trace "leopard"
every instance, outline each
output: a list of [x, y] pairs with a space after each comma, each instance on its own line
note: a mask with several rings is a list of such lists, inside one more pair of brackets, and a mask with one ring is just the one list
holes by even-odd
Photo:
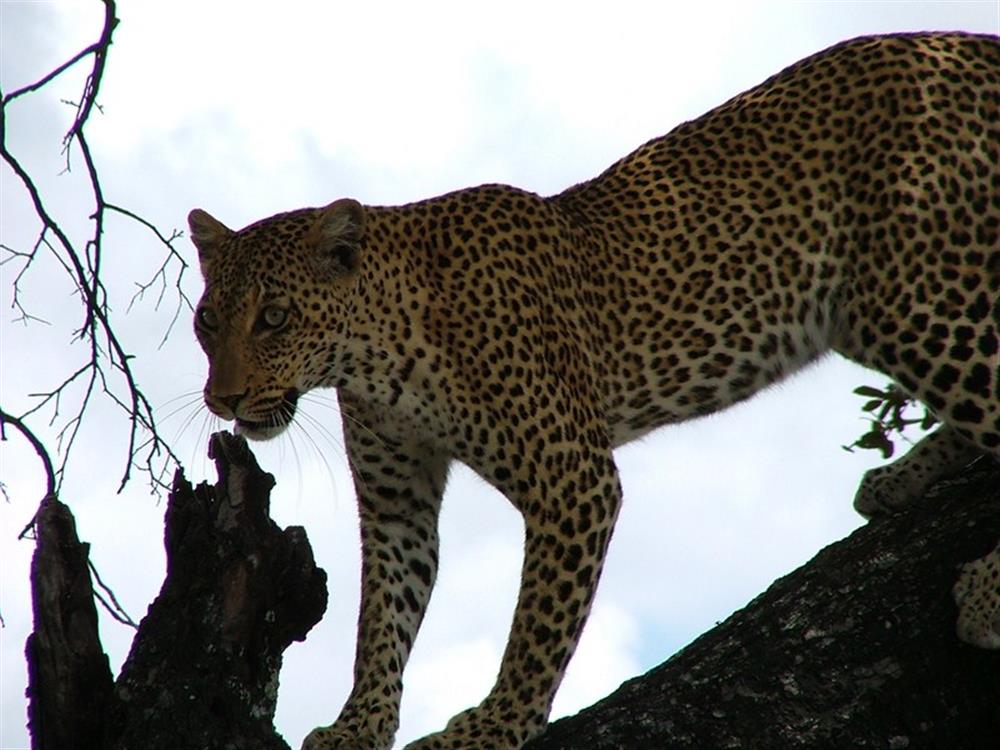
[[[596, 177], [548, 197], [501, 184], [485, 184], [399, 206], [363, 205], [351, 197], [279, 214], [234, 231], [199, 208], [188, 219], [206, 288], [194, 312], [195, 333], [209, 360], [204, 404], [248, 439], [273, 439], [293, 423], [301, 396], [315, 389], [335, 389], [360, 518], [362, 583], [353, 687], [336, 721], [307, 734], [306, 750], [367, 750], [391, 748], [398, 728], [404, 671], [438, 572], [438, 519], [450, 466], [462, 462], [505, 496], [524, 519], [524, 544], [520, 588], [495, 684], [481, 703], [454, 716], [442, 730], [406, 745], [407, 750], [518, 749], [545, 728], [555, 694], [587, 620], [623, 498], [613, 451], [661, 426], [720, 412], [833, 352], [882, 373], [934, 413], [941, 424], [900, 460], [865, 475], [854, 505], [866, 517], [901, 511], [930, 484], [979, 458], [1000, 459], [1000, 36], [926, 31], [855, 38], [808, 57], [704, 114], [641, 146]], [[953, 593], [960, 609], [957, 636], [976, 646], [1000, 649], [1000, 548], [964, 569]]]

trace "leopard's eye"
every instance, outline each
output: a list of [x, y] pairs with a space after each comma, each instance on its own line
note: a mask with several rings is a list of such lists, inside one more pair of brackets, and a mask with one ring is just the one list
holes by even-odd
[[213, 331], [217, 329], [218, 325], [218, 317], [215, 311], [209, 307], [199, 307], [196, 313], [196, 324], [201, 328], [207, 331]]
[[264, 327], [271, 329], [277, 329], [283, 326], [287, 320], [288, 313], [285, 308], [274, 305], [271, 305], [264, 308], [260, 316], [260, 321]]

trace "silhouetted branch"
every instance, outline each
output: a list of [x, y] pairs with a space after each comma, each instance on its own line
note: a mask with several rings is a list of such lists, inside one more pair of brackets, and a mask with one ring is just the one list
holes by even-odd
[[56, 483], [55, 472], [49, 454], [42, 442], [23, 421], [0, 408], [0, 440], [7, 440], [6, 426], [10, 425], [19, 431], [35, 451], [39, 458], [45, 473], [46, 481], [46, 491], [44, 497], [55, 495]]
[[131, 310], [133, 305], [144, 298], [145, 294], [155, 285], [160, 284], [154, 309], [159, 309], [168, 288], [168, 269], [175, 264], [178, 270], [173, 280], [173, 287], [177, 296], [177, 303], [173, 314], [160, 342], [161, 348], [169, 336], [181, 313], [186, 309], [193, 312], [194, 306], [182, 288], [182, 279], [189, 265], [173, 246], [173, 242], [184, 235], [175, 229], [168, 238], [154, 225], [144, 218], [122, 207], [107, 203], [107, 210], [116, 212], [129, 218], [150, 230], [167, 249], [168, 253], [163, 262], [150, 279], [144, 283], [137, 282], [137, 290], [129, 304], [127, 312]]
[[113, 619], [121, 624], [128, 626], [134, 629], [138, 629], [138, 625], [125, 610], [118, 600], [114, 592], [102, 579], [96, 567], [92, 561], [88, 561], [88, 567], [98, 587], [94, 589], [94, 597], [98, 600]]
[[[175, 282], [179, 302], [167, 329], [168, 334], [184, 307], [192, 306], [180, 287], [186, 264], [170, 243], [179, 234], [166, 238], [152, 223], [125, 209], [106, 200], [98, 168], [87, 138], [86, 126], [95, 109], [117, 21], [115, 0], [103, 0], [104, 20], [99, 39], [37, 81], [0, 98], [0, 154], [24, 189], [41, 226], [30, 252], [3, 245], [3, 264], [19, 262], [21, 266], [13, 280], [12, 306], [18, 313], [17, 321], [27, 324], [43, 320], [29, 311], [29, 306], [23, 298], [21, 284], [43, 251], [50, 252], [71, 280], [82, 305], [82, 323], [73, 335], [89, 344], [85, 362], [55, 386], [35, 395], [40, 400], [18, 417], [24, 421], [46, 407], [52, 408], [50, 425], [62, 421], [55, 435], [59, 461], [54, 465], [55, 491], [59, 491], [72, 450], [94, 399], [99, 393], [125, 412], [129, 421], [129, 434], [119, 491], [127, 484], [136, 466], [148, 474], [154, 489], [161, 486], [163, 473], [178, 462], [169, 445], [160, 437], [152, 407], [136, 379], [131, 356], [120, 337], [110, 311], [102, 274], [106, 212], [112, 211], [125, 216], [152, 230], [169, 251], [150, 283], [140, 286], [140, 294], [158, 279], [164, 284], [157, 305], [162, 301], [168, 270], [173, 263], [179, 266]], [[42, 91], [48, 84], [87, 59], [92, 60], [72, 122], [61, 144], [69, 170], [73, 153], [80, 154], [88, 180], [90, 194], [81, 200], [90, 226], [89, 237], [77, 243], [60, 225], [49, 210], [38, 184], [6, 143], [6, 125], [12, 106], [22, 97]], [[67, 418], [60, 415], [66, 401], [74, 402]]]
[[622, 685], [616, 692], [574, 717], [556, 722], [525, 750], [700, 750], [707, 748], [838, 750], [904, 748], [911, 750], [995, 750], [1000, 736], [1000, 653], [981, 650], [960, 642], [955, 632], [956, 610], [951, 593], [960, 565], [992, 551], [1000, 532], [1000, 474], [995, 463], [983, 460], [950, 483], [937, 486], [923, 501], [899, 515], [872, 521], [843, 540], [827, 547], [802, 567], [775, 582], [766, 592], [657, 668]]

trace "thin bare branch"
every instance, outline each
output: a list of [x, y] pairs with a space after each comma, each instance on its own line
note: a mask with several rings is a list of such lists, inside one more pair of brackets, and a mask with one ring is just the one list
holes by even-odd
[[94, 63], [92, 71], [86, 81], [77, 116], [64, 141], [68, 148], [73, 139], [81, 136], [85, 125], [95, 105], [99, 88], [102, 81], [108, 54], [112, 41], [113, 33], [118, 24], [114, 0], [102, 0], [105, 7], [105, 17], [100, 39], [93, 46]]
[[184, 309], [193, 311], [194, 305], [183, 290], [183, 277], [190, 266], [172, 243], [183, 236], [182, 232], [173, 229], [169, 237], [163, 234], [159, 228], [144, 218], [127, 209], [111, 203], [105, 203], [105, 209], [118, 213], [140, 224], [150, 230], [168, 250], [168, 255], [152, 277], [145, 283], [136, 283], [137, 290], [130, 301], [127, 312], [138, 302], [141, 301], [150, 289], [158, 285], [157, 298], [153, 308], [158, 310], [168, 289], [168, 271], [171, 265], [176, 263], [177, 271], [172, 283], [177, 296], [177, 304], [159, 345], [163, 346]]
[[0, 408], [0, 440], [7, 441], [6, 425], [10, 425], [19, 431], [36, 452], [42, 464], [46, 479], [46, 490], [45, 497], [54, 496], [56, 492], [56, 478], [51, 459], [47, 450], [43, 443], [23, 421]]
[[[19, 313], [13, 322], [19, 322], [26, 325], [31, 322], [41, 322], [49, 326], [49, 322], [28, 312], [21, 302], [21, 281], [34, 263], [41, 248], [52, 249], [45, 236], [44, 229], [39, 235], [33, 247], [30, 252], [19, 251], [4, 245], [0, 245], [0, 249], [9, 254], [4, 259], [0, 261], [0, 265], [19, 259], [23, 260], [23, 264], [11, 283], [12, 291], [11, 308]], [[54, 253], [58, 259], [58, 253]]]
[[[19, 431], [36, 452], [42, 464], [46, 479], [46, 491], [41, 501], [40, 505], [48, 499], [56, 496], [57, 481], [50, 455], [44, 444], [23, 421], [0, 408], [0, 441], [7, 441], [6, 426], [9, 424]], [[33, 530], [37, 516], [37, 511], [18, 535], [18, 539], [23, 539]]]
[[[37, 241], [29, 253], [4, 247], [7, 256], [2, 262], [17, 260], [23, 263], [14, 281], [13, 307], [19, 314], [18, 320], [25, 323], [38, 319], [26, 310], [20, 298], [20, 282], [44, 248], [50, 250], [70, 279], [83, 304], [83, 322], [73, 335], [89, 344], [89, 361], [48, 392], [37, 395], [41, 400], [22, 416], [21, 420], [47, 406], [53, 407], [52, 424], [60, 417], [60, 408], [69, 388], [87, 375], [82, 392], [74, 391], [74, 411], [54, 436], [62, 459], [54, 473], [56, 490], [61, 484], [69, 456], [95, 395], [101, 394], [126, 413], [130, 424], [125, 467], [118, 490], [125, 487], [135, 466], [149, 472], [154, 488], [162, 486], [161, 476], [171, 463], [179, 463], [169, 446], [159, 436], [152, 407], [137, 382], [131, 363], [133, 356], [126, 349], [111, 318], [107, 292], [102, 279], [102, 262], [106, 212], [111, 209], [151, 229], [170, 252], [148, 284], [140, 286], [140, 293], [158, 283], [162, 285], [157, 307], [165, 294], [170, 264], [178, 263], [174, 284], [179, 299], [165, 337], [185, 306], [192, 307], [182, 288], [182, 278], [187, 265], [170, 243], [180, 235], [164, 236], [156, 227], [133, 212], [106, 201], [98, 169], [86, 135], [86, 125], [95, 108], [100, 111], [97, 99], [117, 21], [114, 0], [103, 0], [104, 23], [99, 39], [42, 79], [2, 98], [3, 110], [0, 117], [0, 153], [25, 188], [41, 225]], [[86, 78], [80, 99], [71, 105], [77, 110], [62, 143], [68, 166], [72, 153], [80, 155], [89, 181], [92, 210], [87, 210], [92, 229], [89, 238], [78, 246], [49, 213], [36, 182], [8, 148], [5, 139], [6, 107], [20, 96], [36, 91], [88, 57], [92, 59], [92, 68]]]
[[5, 106], [19, 97], [39, 90], [50, 83], [79, 62], [95, 52], [101, 44], [100, 41], [90, 45], [75, 55], [69, 60], [62, 64], [52, 71], [48, 73], [36, 82], [25, 86], [7, 95], [2, 97], [2, 104]]
[[92, 561], [88, 559], [88, 566], [99, 589], [94, 589], [94, 595], [113, 619], [122, 624], [138, 630], [138, 625], [131, 617], [119, 602], [112, 589], [103, 582], [96, 567]]

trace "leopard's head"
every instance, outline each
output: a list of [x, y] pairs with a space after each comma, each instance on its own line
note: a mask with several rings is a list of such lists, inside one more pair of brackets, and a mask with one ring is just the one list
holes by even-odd
[[350, 310], [364, 242], [364, 210], [358, 202], [344, 198], [324, 208], [299, 210], [272, 217], [235, 232], [198, 208], [188, 215], [192, 241], [197, 248], [205, 289], [195, 311], [195, 333], [210, 362], [204, 397], [208, 409], [224, 420], [235, 420], [235, 432], [257, 440], [269, 439], [281, 433], [290, 424], [300, 395], [317, 386], [330, 385], [330, 365], [335, 361], [337, 343]]

